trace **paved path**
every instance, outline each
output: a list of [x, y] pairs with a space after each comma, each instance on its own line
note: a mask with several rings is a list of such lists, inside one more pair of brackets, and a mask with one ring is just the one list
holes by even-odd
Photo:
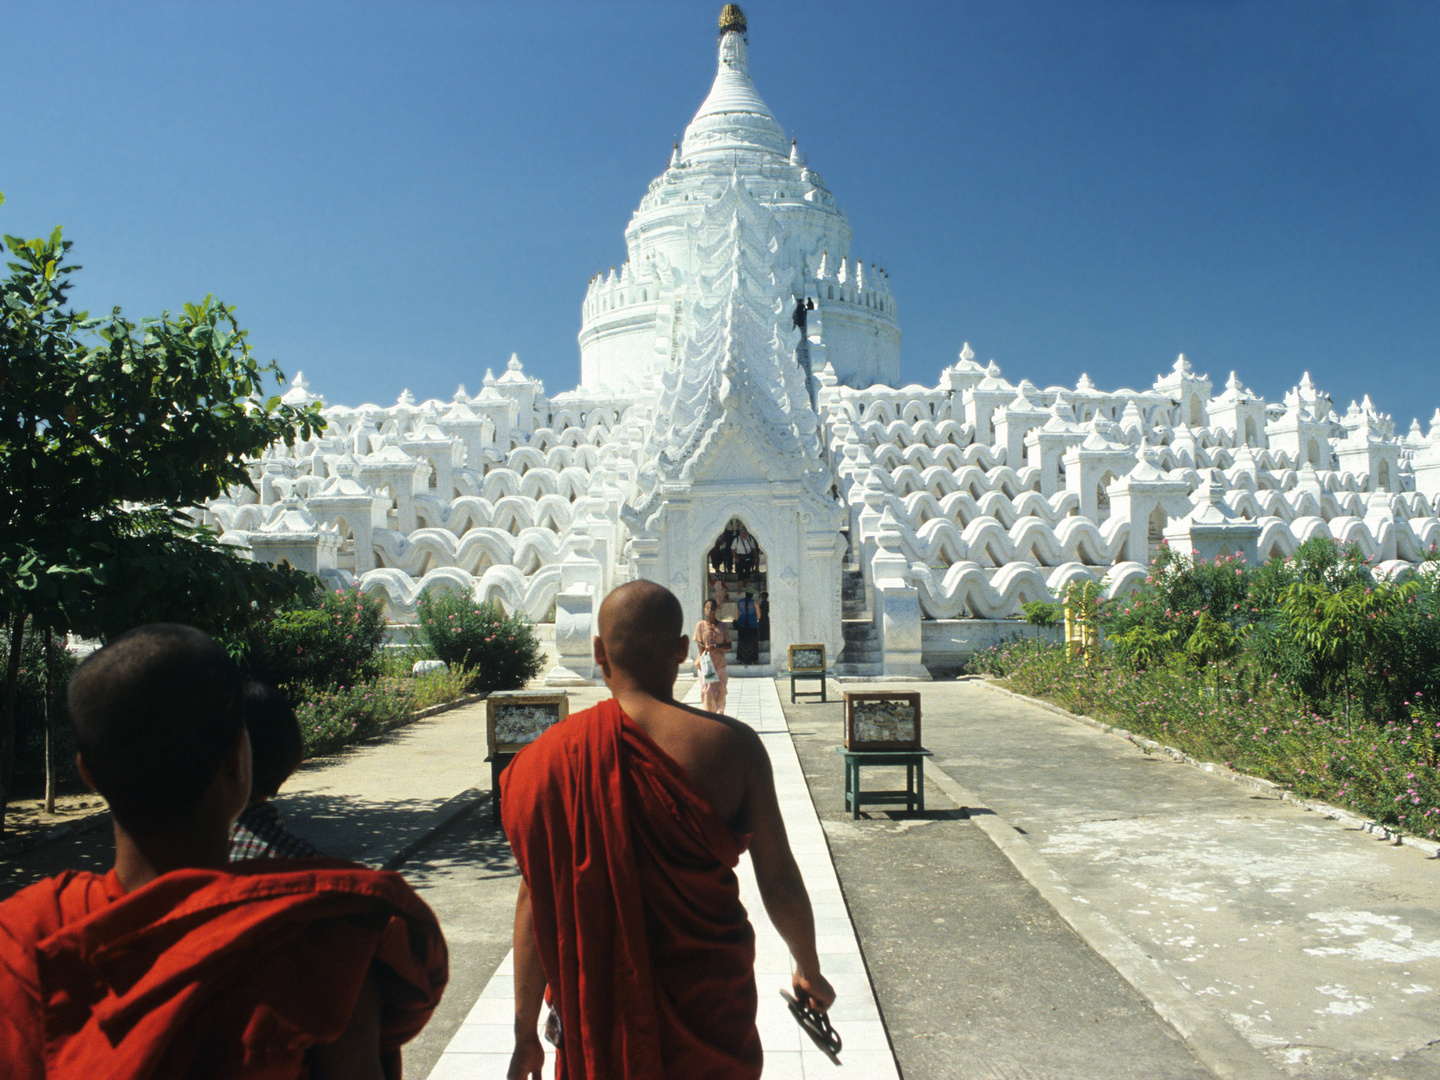
[[1162, 756], [1145, 754], [1126, 741], [975, 680], [913, 685], [925, 694], [925, 744], [934, 751], [932, 778], [958, 800], [989, 813], [989, 834], [1043, 897], [1189, 1037], [1208, 1067], [1222, 1075], [1415, 1080], [1440, 1076], [1440, 861]]
[[[1435, 1080], [1440, 1065], [1440, 862], [1173, 761], [975, 680], [914, 684], [925, 700], [925, 744], [935, 752], [926, 814], [872, 812], [853, 823], [840, 807], [840, 705], [779, 702], [773, 681], [735, 679], [732, 708], [760, 730], [774, 759], [787, 819], [820, 915], [827, 968], [842, 993], [834, 1017], [846, 1041], [846, 1074], [809, 1053], [777, 997], [789, 965], [748, 879], [746, 899], [760, 934], [761, 1025], [772, 1076], [898, 1075], [914, 1080], [1063, 1080], [1297, 1076], [1324, 1080]], [[482, 704], [430, 718], [369, 745], [305, 765], [280, 800], [291, 826], [330, 853], [401, 868], [438, 912], [452, 949], [451, 989], [428, 1028], [407, 1050], [408, 1074], [478, 1076], [509, 1047], [509, 920], [518, 879], [503, 836], [490, 824]], [[111, 855], [104, 832], [69, 839], [0, 863], [0, 896], [65, 865], [105, 867]], [[604, 691], [572, 692], [572, 711], [592, 704]]]

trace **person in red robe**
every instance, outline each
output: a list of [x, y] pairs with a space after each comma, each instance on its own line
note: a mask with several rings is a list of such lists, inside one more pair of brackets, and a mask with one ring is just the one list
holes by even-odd
[[793, 953], [795, 995], [825, 1011], [835, 994], [819, 970], [811, 905], [785, 833], [768, 756], [756, 732], [736, 720], [680, 705], [672, 697], [678, 668], [688, 657], [681, 604], [667, 589], [642, 579], [617, 588], [602, 602], [594, 654], [614, 698], [568, 717], [518, 754], [501, 777], [502, 821], [523, 876], [515, 918], [515, 1046], [509, 1073], [511, 1080], [539, 1078], [545, 1054], [536, 1029], [546, 995], [558, 1021], [557, 1078], [736, 1080], [759, 1077], [764, 1059], [755, 1023], [754, 932], [740, 897], [734, 868], [748, 845], [766, 911]]
[[106, 875], [69, 872], [35, 883], [0, 904], [0, 1062], [8, 1079], [140, 1080], [182, 1078], [399, 1077], [401, 1044], [419, 1032], [438, 1003], [447, 978], [446, 946], [435, 916], [399, 876], [328, 858], [228, 865], [229, 828], [250, 796], [250, 754], [241, 702], [241, 675], [217, 643], [194, 628], [159, 624], [133, 630], [87, 658], [73, 677], [68, 697], [82, 775], [108, 800], [116, 842], [116, 866]]

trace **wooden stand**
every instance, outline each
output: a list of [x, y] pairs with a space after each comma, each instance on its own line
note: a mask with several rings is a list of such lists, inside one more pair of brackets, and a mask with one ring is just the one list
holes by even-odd
[[[788, 667], [790, 679], [791, 700], [794, 704], [799, 696], [813, 697], [818, 696], [821, 702], [827, 702], [826, 685], [826, 651], [823, 643], [803, 643], [789, 645]], [[817, 691], [798, 691], [796, 682], [803, 679], [818, 680], [821, 688]]]
[[[907, 811], [924, 811], [924, 789], [923, 766], [925, 757], [932, 756], [932, 752], [922, 748], [897, 750], [851, 750], [837, 746], [835, 751], [845, 758], [845, 809], [851, 812], [853, 820], [859, 818], [861, 804], [890, 803], [904, 802]], [[861, 769], [866, 766], [904, 766], [906, 770], [906, 789], [892, 790], [863, 792], [861, 784]]]
[[[798, 696], [818, 697], [821, 702], [828, 702], [825, 672], [806, 671], [798, 672], [791, 671], [790, 676], [790, 690], [792, 703], [796, 702]], [[797, 689], [797, 680], [818, 680], [819, 690], [801, 691]]]
[[495, 752], [486, 757], [485, 761], [490, 764], [491, 773], [492, 823], [498, 825], [501, 821], [501, 799], [499, 783], [500, 774], [515, 756], [515, 752]]

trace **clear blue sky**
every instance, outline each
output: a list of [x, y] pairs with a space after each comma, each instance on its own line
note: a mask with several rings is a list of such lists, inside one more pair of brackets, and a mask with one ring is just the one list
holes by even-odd
[[[1071, 385], [1084, 370], [1102, 387], [1145, 387], [1183, 351], [1221, 386], [1230, 369], [1272, 401], [1309, 369], [1342, 407], [1366, 391], [1404, 427], [1440, 406], [1440, 3], [1424, 2], [1023, 0], [877, 4], [830, 0], [823, 4], [748, 3], [752, 75], [850, 218], [856, 254], [887, 269], [900, 311], [904, 379], [931, 385], [965, 340], [1012, 378]], [[623, 228], [712, 82], [718, 2], [550, 3], [26, 3], [6, 7], [0, 75], [0, 230], [34, 236], [63, 223], [82, 264], [80, 304], [149, 315], [212, 292], [237, 307], [257, 349], [337, 403], [392, 402], [401, 390], [444, 398], [517, 352], [553, 395], [577, 383], [579, 308], [589, 276], [624, 259]]]

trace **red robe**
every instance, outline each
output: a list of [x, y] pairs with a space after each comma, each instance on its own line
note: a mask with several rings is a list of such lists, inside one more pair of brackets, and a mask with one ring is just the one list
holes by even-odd
[[439, 1001], [447, 976], [446, 945], [433, 913], [399, 876], [329, 859], [241, 864], [227, 870], [176, 870], [126, 895], [116, 876], [69, 872], [31, 885], [0, 905], [0, 1060], [5, 1078], [65, 1080], [168, 1080], [179, 1077], [292, 1079], [306, 1075], [305, 1050], [334, 1040], [343, 1033], [367, 972], [374, 968], [383, 1002], [381, 1041], [387, 1076], [399, 1077], [399, 1046], [421, 1030]]
[[733, 871], [749, 837], [735, 836], [693, 784], [688, 774], [623, 713], [613, 698], [555, 725], [515, 758], [501, 778], [503, 824], [530, 892], [535, 935], [552, 1002], [563, 1028], [556, 1076], [570, 1080], [664, 1080], [736, 1080], [759, 1077], [763, 1057], [755, 1021], [754, 938]]

